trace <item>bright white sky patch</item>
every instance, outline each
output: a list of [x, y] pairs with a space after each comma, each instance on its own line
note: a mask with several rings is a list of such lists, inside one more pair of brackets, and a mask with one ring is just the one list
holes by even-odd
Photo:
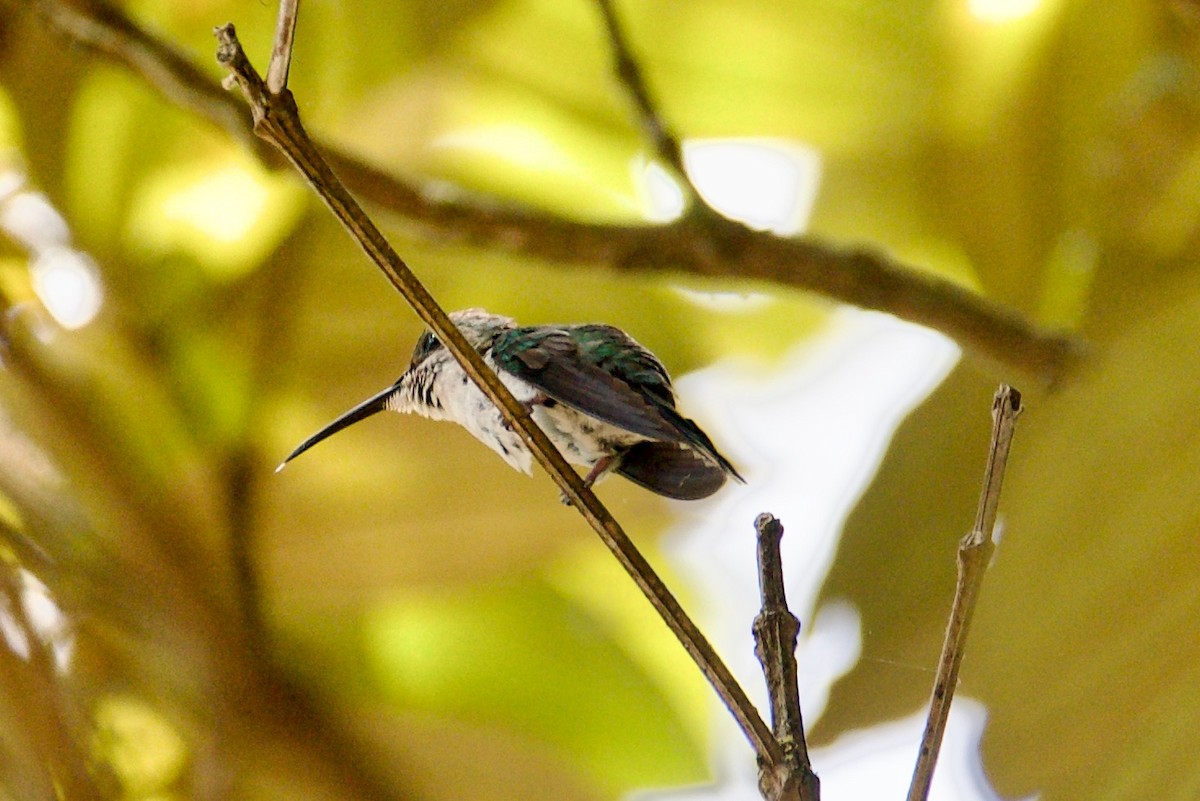
[[[801, 233], [807, 226], [820, 185], [821, 161], [818, 151], [789, 141], [765, 139], [720, 139], [716, 140], [692, 140], [684, 143], [684, 162], [690, 178], [705, 200], [723, 214], [760, 230], [768, 230], [781, 235]], [[657, 163], [638, 160], [634, 165], [635, 173], [640, 173], [640, 185], [652, 220], [666, 222], [678, 218], [684, 209], [684, 194], [674, 177]]]
[[[33, 251], [57, 245], [66, 245], [70, 240], [69, 227], [45, 195], [39, 192], [19, 191], [8, 198], [0, 207], [0, 229], [27, 249]], [[14, 172], [9, 172], [3, 177], [10, 180], [14, 178], [23, 181], [24, 177]]]
[[684, 287], [674, 287], [673, 291], [700, 307], [719, 312], [730, 313], [749, 313], [767, 306], [774, 302], [774, 297], [766, 293], [754, 292], [727, 292], [723, 291], [707, 292]]
[[69, 330], [81, 328], [91, 322], [99, 311], [102, 303], [103, 293], [95, 264], [86, 254], [64, 246], [55, 246], [43, 250], [34, 260], [30, 268], [33, 289], [47, 310], [61, 326]]
[[31, 644], [26, 634], [28, 628], [50, 651], [57, 670], [61, 673], [66, 673], [74, 648], [74, 635], [71, 630], [70, 624], [50, 594], [49, 590], [35, 575], [21, 568], [18, 572], [21, 583], [20, 603], [23, 609], [15, 610], [10, 607], [6, 595], [0, 595], [0, 637], [11, 651], [23, 660], [31, 659]]
[[[760, 511], [772, 511], [793, 535], [784, 537], [784, 558], [794, 567], [789, 576], [788, 596], [797, 611], [809, 613], [829, 565], [844, 521], [875, 472], [896, 428], [906, 415], [936, 387], [959, 358], [959, 348], [942, 335], [884, 314], [847, 308], [835, 314], [826, 332], [803, 344], [772, 375], [726, 363], [682, 377], [677, 386], [688, 414], [696, 416], [747, 476], [749, 484], [730, 486], [708, 503], [681, 506], [688, 519], [680, 526], [689, 536], [680, 539], [678, 555], [707, 580], [757, 583], [754, 549], [729, 533], [745, 530], [752, 541], [751, 523]], [[744, 610], [723, 603], [731, 629], [741, 631], [756, 612], [757, 591], [743, 596]], [[752, 677], [758, 669], [751, 653], [746, 654]], [[687, 512], [698, 508], [696, 521]]]
[[76, 329], [88, 324], [95, 318], [102, 304], [103, 294], [98, 270], [89, 256], [70, 247], [71, 235], [66, 221], [44, 194], [25, 189], [25, 176], [16, 169], [0, 171], [0, 232], [29, 251], [29, 268], [32, 288], [47, 311], [63, 328]]
[[760, 230], [768, 230], [781, 235], [791, 235], [803, 231], [807, 226], [820, 184], [821, 160], [818, 151], [790, 142], [764, 139], [690, 141], [684, 145], [685, 165], [693, 182], [706, 201], [725, 215]]
[[683, 214], [685, 206], [684, 194], [676, 180], [657, 162], [646, 163], [641, 158], [634, 163], [635, 179], [637, 173], [641, 172], [641, 182], [649, 210], [649, 219], [658, 222], [668, 222], [676, 219]]
[[[845, 735], [827, 747], [813, 751], [810, 755], [815, 765], [820, 765], [821, 793], [823, 801], [849, 801], [904, 798], [910, 782], [927, 712], [923, 709], [909, 717]], [[986, 710], [980, 702], [958, 695], [953, 705], [930, 793], [932, 801], [992, 801], [1000, 798], [991, 788], [980, 766], [978, 751], [986, 720]]]
[[[663, 545], [668, 557], [689, 580], [695, 597], [713, 600], [695, 614], [759, 709], [767, 709], [760, 667], [754, 657], [750, 623], [758, 610], [757, 570], [752, 522], [762, 510], [775, 514], [785, 525], [782, 547], [789, 604], [805, 623], [798, 647], [799, 681], [806, 725], [812, 726], [822, 713], [833, 683], [856, 663], [862, 646], [858, 610], [844, 601], [815, 609], [816, 598], [833, 559], [844, 522], [875, 473], [898, 425], [943, 379], [960, 357], [960, 349], [944, 336], [884, 314], [848, 308], [836, 313], [827, 331], [802, 345], [770, 376], [728, 362], [683, 377], [677, 383], [683, 408], [700, 423], [746, 476], [748, 484], [728, 486], [709, 501], [679, 504], [680, 527]], [[813, 755], [827, 800], [903, 797], [903, 791], [880, 793], [853, 784], [852, 779], [882, 772], [901, 750], [910, 775], [921, 727], [918, 722], [915, 735], [897, 746], [891, 724], [855, 734], [858, 751], [838, 752], [840, 743]], [[690, 791], [672, 791], [671, 801], [757, 798], [752, 758], [743, 738], [724, 709], [714, 705], [719, 784]], [[942, 774], [976, 771], [978, 730], [951, 726], [943, 759]], [[966, 800], [995, 798], [982, 782], [978, 791], [958, 787], [947, 797]], [[841, 779], [840, 765], [854, 763]]]

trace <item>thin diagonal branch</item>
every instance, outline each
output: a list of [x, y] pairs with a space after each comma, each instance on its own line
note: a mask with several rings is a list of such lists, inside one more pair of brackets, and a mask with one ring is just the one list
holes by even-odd
[[995, 548], [994, 531], [1004, 473], [1017, 419], [1022, 410], [1020, 393], [1010, 386], [1001, 385], [993, 401], [993, 430], [978, 510], [973, 529], [961, 541], [958, 553], [958, 575], [956, 589], [934, 685], [929, 712], [908, 796], [908, 801], [925, 801], [928, 795], [965, 651], [965, 643], [987, 568]]
[[[663, 270], [706, 277], [740, 277], [815, 292], [834, 300], [880, 311], [935, 329], [955, 339], [969, 351], [1017, 368], [1048, 384], [1061, 379], [1082, 354], [1082, 343], [1068, 335], [1038, 328], [1015, 312], [948, 281], [904, 265], [870, 249], [836, 247], [811, 239], [783, 239], [729, 222], [718, 224], [688, 215], [668, 225], [614, 225], [582, 223], [469, 195], [431, 197], [415, 184], [406, 183], [338, 150], [321, 146], [334, 170], [360, 198], [416, 223], [428, 236], [477, 246], [502, 249], [566, 265], [596, 265], [629, 270]], [[249, 117], [244, 107], [199, 68], [105, 0], [31, 0], [47, 23], [74, 42], [134, 71], [171, 100], [218, 125], [251, 145], [265, 164], [282, 165], [278, 152], [249, 135]]]
[[612, 516], [569, 465], [522, 406], [484, 362], [333, 173], [303, 129], [293, 97], [286, 88], [280, 95], [271, 95], [239, 45], [232, 24], [215, 30], [219, 41], [218, 60], [228, 68], [249, 101], [254, 114], [256, 133], [279, 148], [302, 174], [365, 251], [463, 367], [465, 372], [497, 407], [573, 505], [600, 536], [683, 645], [735, 717], [760, 759], [772, 766], [782, 762], [781, 748], [723, 662]]
[[670, 166], [690, 186], [683, 160], [682, 148], [680, 141], [657, 110], [657, 105], [652, 99], [638, 62], [634, 57], [620, 25], [611, 0], [596, 0], [604, 20], [617, 75], [635, 104], [640, 121], [658, 156]]

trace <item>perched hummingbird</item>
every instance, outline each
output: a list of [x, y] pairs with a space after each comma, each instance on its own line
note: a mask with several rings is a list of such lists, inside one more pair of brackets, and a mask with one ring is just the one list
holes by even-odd
[[[687, 500], [708, 497], [723, 485], [727, 474], [744, 481], [697, 425], [677, 412], [670, 379], [660, 360], [623, 331], [607, 325], [518, 326], [513, 319], [477, 309], [465, 309], [448, 315], [568, 461], [589, 469], [584, 482], [590, 486], [611, 470], [660, 495]], [[497, 453], [513, 468], [531, 474], [531, 453], [522, 440], [431, 331], [425, 331], [418, 339], [409, 367], [393, 385], [356, 406], [300, 444], [278, 469], [318, 442], [352, 424], [381, 411], [414, 412], [428, 418], [456, 422]]]

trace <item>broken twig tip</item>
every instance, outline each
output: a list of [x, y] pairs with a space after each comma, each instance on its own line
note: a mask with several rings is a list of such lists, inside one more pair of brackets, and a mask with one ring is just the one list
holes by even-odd
[[1007, 384], [1001, 384], [995, 393], [993, 404], [993, 416], [1015, 418], [1023, 411], [1022, 394], [1018, 389]]
[[218, 60], [223, 62], [227, 60], [226, 49], [235, 46], [238, 42], [235, 28], [233, 23], [226, 23], [222, 25], [214, 27], [213, 32], [219, 43]]
[[754, 523], [755, 528], [760, 536], [764, 536], [768, 534], [774, 534], [777, 530], [781, 530], [782, 524], [770, 513], [764, 512], [757, 516]]

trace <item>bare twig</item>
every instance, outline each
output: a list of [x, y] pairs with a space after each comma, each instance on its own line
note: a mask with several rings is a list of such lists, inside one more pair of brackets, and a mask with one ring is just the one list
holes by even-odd
[[616, 74], [628, 92], [636, 107], [640, 121], [658, 156], [670, 166], [690, 186], [684, 164], [681, 143], [657, 110], [657, 105], [652, 99], [637, 60], [633, 57], [631, 49], [624, 35], [614, 10], [612, 0], [597, 0], [597, 4], [603, 16], [613, 57]]
[[1005, 467], [1017, 419], [1022, 410], [1020, 392], [1009, 386], [1002, 384], [995, 396], [992, 410], [994, 425], [982, 490], [974, 528], [961, 541], [958, 552], [958, 576], [955, 595], [935, 680], [928, 717], [908, 795], [908, 801], [924, 801], [928, 796], [939, 751], [965, 651], [965, 642], [987, 568], [995, 548], [993, 536]]
[[283, 0], [280, 5], [274, 41], [274, 46], [268, 66], [266, 81], [267, 91], [274, 95], [281, 93], [286, 87], [291, 64], [299, 6], [299, 0]]
[[303, 129], [293, 97], [286, 88], [280, 95], [271, 95], [242, 50], [231, 24], [215, 30], [219, 41], [218, 60], [227, 67], [249, 101], [254, 115], [256, 133], [280, 149], [302, 174], [365, 251], [463, 367], [466, 373], [498, 408], [574, 506], [581, 512], [653, 605], [727, 705], [761, 760], [772, 766], [782, 761], [781, 747], [719, 657], [618, 524], [497, 377], [483, 361], [333, 173]]
[[[359, 197], [421, 225], [429, 235], [483, 247], [498, 248], [568, 265], [598, 265], [635, 270], [667, 270], [708, 277], [735, 276], [808, 290], [845, 303], [884, 311], [945, 333], [975, 353], [1022, 369], [1045, 383], [1061, 379], [1083, 351], [1078, 339], [1034, 326], [1018, 314], [953, 283], [908, 267], [874, 251], [836, 247], [810, 239], [783, 239], [731, 223], [720, 225], [689, 215], [663, 226], [589, 224], [503, 205], [476, 196], [430, 197], [419, 186], [402, 181], [333, 148], [322, 147], [335, 171]], [[241, 105], [198, 67], [132, 21], [122, 10], [102, 0], [34, 0], [34, 5], [51, 26], [75, 42], [133, 70], [170, 99], [253, 144], [256, 154], [268, 164], [280, 165], [278, 152], [247, 135], [247, 115]]]
[[770, 771], [765, 765], [760, 767], [759, 787], [763, 797], [769, 801], [820, 801], [820, 781], [812, 769], [808, 754], [799, 697], [795, 651], [800, 622], [787, 606], [780, 547], [784, 527], [775, 517], [764, 512], [755, 519], [762, 608], [753, 625], [757, 656], [763, 668], [771, 705], [773, 730], [784, 752], [783, 770]]

